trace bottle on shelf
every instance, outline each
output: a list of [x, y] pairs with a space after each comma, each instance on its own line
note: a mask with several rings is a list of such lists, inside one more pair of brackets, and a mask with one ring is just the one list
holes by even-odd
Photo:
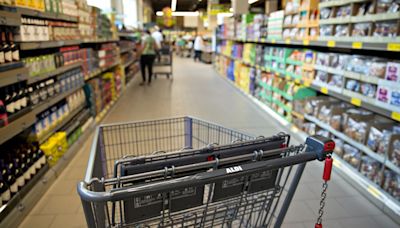
[[0, 65], [5, 63], [5, 55], [3, 45], [3, 38], [4, 37], [0, 36]]
[[10, 189], [11, 195], [12, 196], [14, 196], [18, 191], [18, 184], [14, 175], [14, 166], [12, 162], [7, 162], [6, 165], [6, 174], [5, 174], [7, 177], [6, 181]]
[[0, 206], [7, 204], [10, 199], [11, 199], [11, 195], [10, 190], [7, 184], [3, 178], [3, 176], [0, 176]]
[[4, 103], [6, 108], [8, 117], [9, 117], [14, 114], [15, 110], [14, 109], [14, 103], [12, 95], [13, 95], [13, 87], [7, 86], [5, 89], [4, 99]]
[[6, 34], [4, 30], [1, 34], [2, 40], [2, 48], [4, 53], [5, 59], [5, 63], [13, 62], [12, 61], [12, 53], [10, 45], [8, 44], [6, 38]]
[[14, 176], [16, 180], [18, 187], [18, 191], [19, 191], [24, 187], [25, 183], [25, 178], [23, 174], [22, 167], [24, 163], [24, 162], [19, 159], [18, 157], [15, 157], [11, 160], [13, 160], [14, 174]]
[[9, 38], [10, 46], [12, 54], [12, 61], [20, 61], [19, 49], [19, 45], [15, 44], [13, 38], [13, 36], [12, 32], [9, 32]]

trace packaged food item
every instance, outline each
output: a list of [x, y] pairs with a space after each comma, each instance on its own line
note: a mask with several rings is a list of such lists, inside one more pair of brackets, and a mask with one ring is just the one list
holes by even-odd
[[400, 81], [400, 64], [396, 62], [388, 62], [386, 66], [386, 70], [385, 79], [390, 81], [394, 81], [395, 82]]
[[336, 17], [340, 17], [344, 18], [352, 16], [351, 15], [351, 9], [352, 9], [351, 5], [347, 5], [339, 7], [336, 13]]
[[349, 118], [347, 124], [347, 128], [343, 129], [345, 130], [345, 134], [347, 135], [356, 141], [361, 142], [359, 143], [364, 143], [366, 137], [368, 125], [367, 122], [359, 120], [353, 119], [354, 118]]
[[365, 83], [361, 83], [361, 87], [360, 87], [361, 89], [360, 90], [362, 95], [369, 97], [374, 98], [376, 93], [377, 87], [375, 84]]
[[373, 14], [374, 12], [374, 4], [371, 3], [373, 2], [365, 2], [367, 3], [363, 3], [359, 8], [357, 12], [357, 16], [361, 16], [369, 14]]
[[336, 25], [335, 34], [334, 36], [337, 37], [348, 36], [349, 34], [349, 30], [348, 25]]
[[384, 178], [383, 189], [395, 198], [395, 199], [400, 200], [400, 175], [398, 175], [394, 172], [389, 170], [385, 170], [384, 173]]
[[390, 102], [390, 104], [396, 106], [400, 107], [400, 91], [396, 90], [393, 90], [391, 93]]
[[358, 24], [354, 24], [351, 35], [354, 36], [362, 36], [364, 37], [369, 35], [369, 32], [372, 27], [372, 23], [356, 23]]
[[373, 34], [373, 36], [380, 37], [397, 37], [398, 30], [396, 21], [385, 21], [381, 22], [376, 22], [375, 24], [375, 28]]
[[315, 77], [315, 80], [318, 81], [325, 83], [329, 82], [328, 81], [329, 75], [327, 72], [321, 71], [317, 71], [317, 73]]
[[377, 184], [380, 185], [381, 181], [381, 176], [380, 178], [379, 172], [381, 168], [381, 164], [377, 161], [368, 156], [363, 156], [362, 159], [360, 171], [361, 173], [362, 174]]
[[368, 75], [369, 71], [369, 65], [370, 65], [368, 61], [369, 58], [365, 56], [353, 55], [350, 59], [350, 60], [346, 66], [346, 70], [362, 74]]
[[359, 92], [360, 90], [360, 85], [361, 85], [359, 81], [351, 79], [347, 81], [346, 84], [346, 89], [356, 92]]
[[352, 166], [357, 169], [358, 169], [359, 166], [361, 161], [361, 154], [359, 150], [347, 144], [344, 144], [343, 149], [344, 150], [343, 159], [349, 163]]
[[378, 58], [374, 58], [370, 61], [367, 61], [368, 69], [368, 75], [374, 77], [382, 78], [382, 80], [385, 76], [385, 74], [387, 66], [387, 60], [382, 59]]
[[397, 12], [399, 8], [399, 2], [395, 0], [378, 0], [376, 6], [376, 12], [377, 14], [382, 13], [393, 12]]
[[399, 139], [395, 139], [397, 140], [394, 140], [391, 146], [391, 160], [396, 166], [400, 166], [400, 141]]
[[377, 94], [376, 99], [381, 102], [388, 103], [390, 102], [391, 92], [391, 91], [388, 87], [382, 86], [378, 86]]
[[344, 145], [344, 141], [338, 138], [332, 138], [335, 143], [335, 146], [334, 153], [341, 157], [343, 156], [344, 151], [343, 147]]
[[332, 12], [334, 11], [330, 8], [322, 8], [320, 11], [320, 19], [328, 19], [332, 17], [333, 16]]
[[392, 135], [392, 131], [390, 130], [385, 129], [382, 131], [383, 137], [382, 135], [382, 139], [378, 144], [378, 148], [376, 152], [381, 155], [386, 156], [387, 153], [389, 148], [390, 138]]
[[333, 25], [321, 25], [320, 28], [320, 36], [333, 36]]
[[333, 75], [329, 81], [328, 84], [336, 87], [342, 88], [343, 86], [343, 84], [344, 80], [342, 75]]
[[370, 129], [368, 138], [367, 143], [367, 145], [371, 150], [376, 151], [378, 150], [378, 146], [381, 141], [382, 141], [384, 136], [383, 131], [384, 130], [380, 130], [375, 127], [372, 126]]

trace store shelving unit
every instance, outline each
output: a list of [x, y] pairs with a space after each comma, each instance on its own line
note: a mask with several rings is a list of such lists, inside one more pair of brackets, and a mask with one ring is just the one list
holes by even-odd
[[[69, 148], [57, 162], [53, 167], [47, 164], [40, 171], [32, 180], [19, 191], [17, 196], [0, 208], [0, 227], [16, 227], [30, 211], [45, 192], [59, 175], [76, 153], [81, 149], [82, 145], [86, 141], [101, 118], [92, 116], [84, 123], [75, 120], [83, 120], [92, 115], [87, 108], [86, 104], [69, 111], [68, 115], [55, 124], [54, 127], [43, 133], [38, 137], [30, 135], [29, 139], [42, 144], [54, 134], [59, 131], [64, 131], [70, 134], [78, 128], [82, 128], [83, 133], [81, 134], [76, 142], [69, 146]], [[0, 128], [0, 145], [18, 135], [32, 127], [37, 122], [37, 115], [57, 104], [79, 90], [83, 88], [84, 84], [76, 86], [65, 92], [56, 95], [36, 105], [27, 108], [10, 121], [8, 125]], [[20, 62], [9, 64], [2, 64], [0, 75], [0, 87], [6, 86], [19, 82], [24, 82], [31, 84], [54, 77], [68, 71], [81, 67], [83, 62], [79, 61], [65, 66], [60, 67], [52, 71], [34, 76], [29, 76], [29, 70]], [[0, 25], [5, 26], [20, 26], [22, 16], [52, 20], [58, 20], [71, 23], [78, 23], [78, 18], [62, 14], [46, 12], [19, 7], [0, 6]], [[30, 56], [50, 48], [50, 52], [57, 52], [56, 48], [68, 46], [95, 47], [105, 43], [118, 42], [120, 39], [100, 38], [93, 39], [69, 40], [29, 42], [18, 42], [22, 55], [29, 53]], [[90, 75], [85, 79], [85, 83], [89, 80], [99, 76], [101, 74], [117, 67], [123, 67], [119, 58], [115, 58], [118, 59], [110, 65], [92, 71]], [[103, 119], [109, 112], [114, 107], [121, 95], [120, 93], [100, 114]], [[133, 50], [131, 47], [127, 52]], [[115, 54], [119, 57], [119, 52]]]
[[20, 67], [11, 69], [6, 71], [0, 72], [0, 86], [5, 86], [22, 81], [26, 80], [28, 77], [28, 69], [22, 66]]
[[277, 44], [292, 47], [298, 46], [306, 48], [313, 47], [325, 47], [335, 49], [350, 49], [369, 50], [373, 50], [380, 51], [384, 50], [392, 52], [400, 52], [400, 40], [392, 40], [392, 42], [383, 40], [379, 40], [373, 41], [371, 40], [363, 42], [361, 38], [352, 38], [350, 37], [346, 40], [336, 37], [330, 39], [324, 40], [303, 40], [301, 41], [288, 39], [282, 40], [270, 39], [248, 40], [229, 38], [220, 37], [217, 39], [224, 40], [229, 40], [246, 43], [247, 42], [263, 44], [268, 44], [272, 45]]
[[[349, 182], [365, 196], [377, 205], [381, 209], [390, 215], [395, 221], [400, 222], [400, 203], [395, 199], [384, 191], [372, 181], [366, 177], [362, 175], [353, 167], [341, 158], [335, 154], [333, 154], [334, 162], [334, 170], [338, 172], [340, 176]], [[280, 115], [268, 105], [257, 99], [253, 96], [239, 88], [235, 83], [223, 75], [221, 75], [224, 80], [240, 93], [256, 104], [259, 108], [267, 113], [284, 128], [291, 132], [291, 134], [300, 141], [305, 141], [308, 135], [293, 124], [289, 122], [286, 118]], [[379, 160], [384, 162], [385, 166], [399, 174], [400, 172], [399, 167], [394, 166], [392, 163], [378, 156], [368, 148], [352, 139], [342, 133], [335, 130], [318, 120], [314, 117], [294, 112], [292, 114], [308, 120], [315, 123], [320, 127], [329, 131], [338, 137], [349, 141], [348, 142], [354, 146], [357, 146], [360, 150], [363, 149], [363, 152], [371, 154]]]

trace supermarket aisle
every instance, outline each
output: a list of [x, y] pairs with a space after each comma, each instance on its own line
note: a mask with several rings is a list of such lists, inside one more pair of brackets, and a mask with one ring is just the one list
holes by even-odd
[[[200, 118], [257, 135], [270, 135], [283, 130], [279, 128], [279, 124], [260, 110], [216, 74], [210, 65], [195, 63], [191, 60], [176, 58], [175, 62], [174, 81], [168, 80], [162, 77], [155, 80], [152, 86], [138, 87], [139, 77], [135, 79], [134, 83], [124, 94], [104, 122], [107, 123], [170, 117], [174, 116], [189, 115]], [[90, 138], [65, 170], [32, 211], [27, 219], [22, 223], [21, 227], [86, 227], [85, 221], [79, 198], [76, 192], [76, 183], [83, 179], [91, 142]], [[333, 179], [328, 191], [328, 198], [324, 227], [364, 227], [397, 227], [394, 223], [377, 208], [370, 203], [337, 175], [333, 172]], [[319, 196], [321, 189], [321, 181], [322, 167], [316, 161], [308, 165], [286, 219], [284, 227], [313, 227], [316, 219], [319, 206]]]

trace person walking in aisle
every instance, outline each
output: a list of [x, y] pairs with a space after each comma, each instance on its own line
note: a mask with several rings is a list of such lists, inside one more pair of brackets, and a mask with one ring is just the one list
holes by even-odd
[[203, 48], [203, 40], [201, 36], [202, 35], [197, 35], [194, 42], [194, 47], [193, 47], [195, 52], [194, 59], [195, 63], [196, 62], [198, 58], [199, 62], [201, 60], [201, 56]]
[[[153, 33], [152, 31], [151, 35], [154, 39], [156, 42], [158, 47], [161, 48], [163, 40], [163, 35], [160, 31], [159, 27], [157, 26], [156, 25], [153, 29]], [[158, 49], [156, 51], [157, 60], [160, 61], [160, 58], [161, 56]]]
[[148, 30], [146, 30], [144, 36], [142, 40], [140, 60], [141, 72], [143, 81], [139, 84], [142, 85], [140, 86], [145, 85], [146, 79], [146, 66], [148, 70], [148, 83], [150, 86], [152, 77], [153, 67], [154, 61], [156, 57], [157, 43]]

